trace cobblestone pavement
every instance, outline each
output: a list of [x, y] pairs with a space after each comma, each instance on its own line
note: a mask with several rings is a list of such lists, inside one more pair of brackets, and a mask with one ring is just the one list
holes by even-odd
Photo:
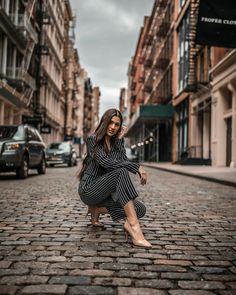
[[141, 221], [146, 237], [153, 245], [152, 250], [135, 247], [125, 241], [122, 224], [112, 222], [108, 216], [103, 217], [105, 229], [93, 228], [85, 217], [86, 209], [77, 195], [77, 182], [75, 176], [77, 168], [58, 167], [47, 169], [47, 175], [37, 176], [34, 171], [27, 180], [17, 180], [13, 177], [0, 176], [0, 294], [58, 294], [121, 295], [125, 294], [138, 295], [236, 295], [236, 189], [218, 184], [154, 169], [147, 168], [149, 175], [148, 185], [143, 187], [137, 185], [141, 198], [147, 206], [147, 214]]

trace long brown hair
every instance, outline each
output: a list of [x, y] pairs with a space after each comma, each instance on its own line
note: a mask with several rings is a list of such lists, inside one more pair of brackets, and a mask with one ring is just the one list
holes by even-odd
[[[107, 145], [105, 141], [105, 137], [107, 130], [112, 118], [116, 116], [120, 118], [120, 127], [117, 133], [114, 135], [112, 140], [115, 140], [120, 134], [123, 121], [123, 118], [121, 113], [118, 109], [111, 108], [106, 111], [103, 115], [94, 133], [95, 135], [95, 144], [93, 156], [94, 160], [96, 158], [96, 154], [98, 146], [101, 145], [103, 146], [106, 153], [108, 154], [109, 150]], [[87, 154], [82, 163], [82, 167], [78, 174], [78, 179], [82, 179], [81, 178], [87, 166], [88, 154]]]

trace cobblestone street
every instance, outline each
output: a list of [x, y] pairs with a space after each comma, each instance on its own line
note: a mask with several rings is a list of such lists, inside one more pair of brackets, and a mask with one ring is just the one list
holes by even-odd
[[103, 216], [102, 220], [105, 224], [105, 228], [93, 228], [86, 217], [86, 208], [81, 202], [77, 193], [77, 181], [75, 176], [78, 168], [56, 167], [47, 169], [46, 175], [36, 175], [33, 170], [28, 180], [18, 180], [13, 176], [0, 175], [0, 283], [0, 294], [58, 294], [121, 295], [125, 294], [136, 295], [236, 295], [236, 188], [149, 168], [146, 169], [149, 176], [148, 185], [143, 187], [139, 186], [140, 198], [147, 205], [147, 214], [141, 221], [145, 236], [154, 246], [149, 250], [132, 246], [130, 242], [126, 243], [121, 223], [112, 223], [109, 216]]

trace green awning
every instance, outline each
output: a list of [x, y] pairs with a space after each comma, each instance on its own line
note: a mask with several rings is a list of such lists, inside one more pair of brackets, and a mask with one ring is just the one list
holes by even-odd
[[170, 104], [166, 104], [168, 105], [140, 105], [138, 109], [134, 115], [132, 116], [131, 121], [128, 127], [128, 131], [126, 135], [130, 136], [133, 131], [141, 126], [142, 123], [149, 122], [157, 123], [172, 119], [174, 111], [174, 107]]

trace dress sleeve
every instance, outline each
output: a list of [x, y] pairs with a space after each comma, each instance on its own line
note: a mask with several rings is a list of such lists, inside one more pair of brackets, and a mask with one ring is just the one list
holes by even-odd
[[122, 139], [118, 139], [117, 142], [118, 147], [120, 151], [119, 155], [119, 159], [124, 161], [128, 161], [128, 158], [127, 157], [125, 148], [124, 143], [124, 138], [120, 138]]
[[[125, 154], [125, 151], [126, 150], [123, 151], [119, 148], [118, 152], [124, 153], [124, 155], [121, 156], [124, 157], [124, 160], [116, 160], [108, 154], [105, 152], [103, 147], [99, 145], [96, 150], [96, 154], [95, 159], [96, 162], [107, 171], [111, 171], [116, 169], [119, 168], [125, 168], [132, 173], [136, 174], [138, 172], [140, 165], [139, 163], [135, 163], [128, 160]], [[88, 153], [93, 157], [94, 150], [95, 146], [95, 136], [89, 136], [87, 139], [87, 145]]]

